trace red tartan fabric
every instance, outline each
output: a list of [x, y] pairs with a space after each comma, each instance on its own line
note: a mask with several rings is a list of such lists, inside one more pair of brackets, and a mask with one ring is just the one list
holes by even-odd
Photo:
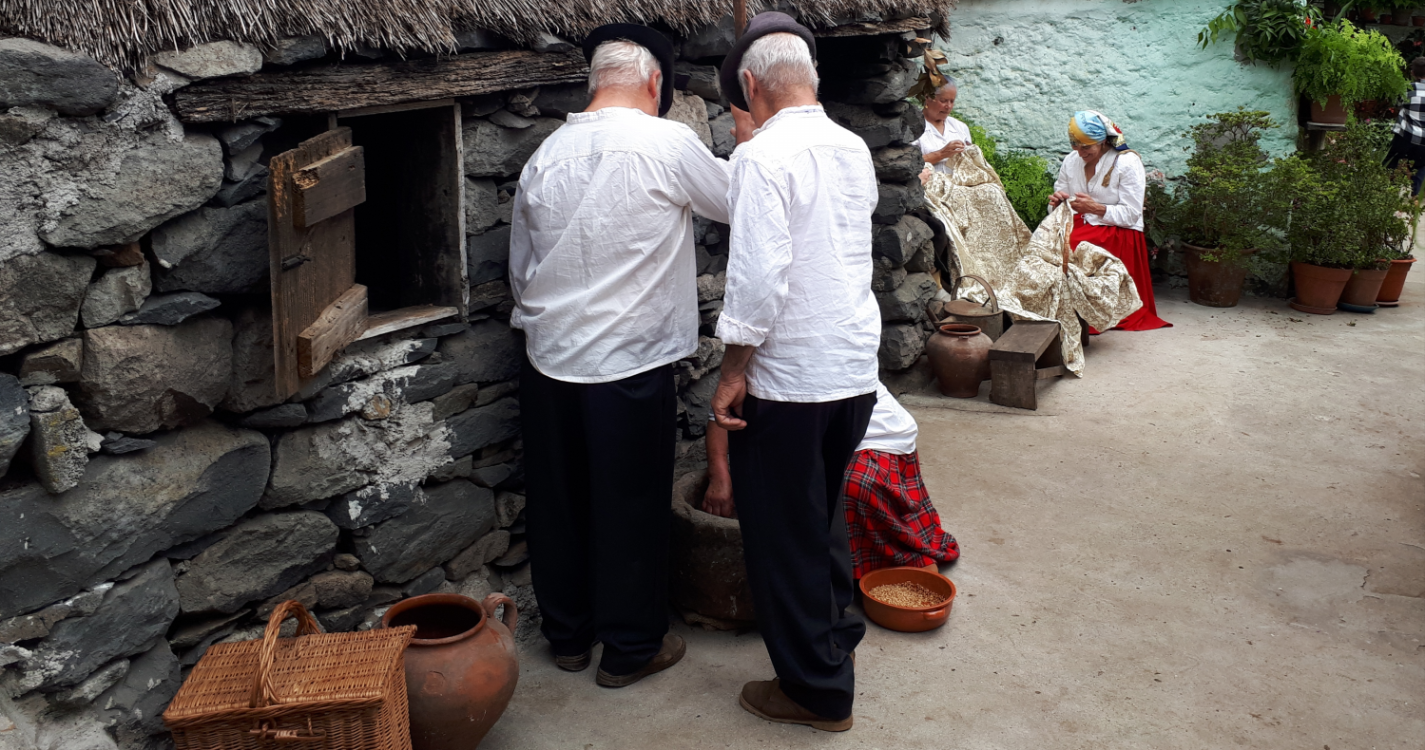
[[921, 477], [917, 454], [899, 455], [880, 451], [864, 450], [856, 453], [846, 475], [845, 504], [855, 579], [880, 568], [900, 566], [923, 567], [932, 563], [953, 561], [959, 558], [959, 547], [953, 536], [942, 529], [939, 515], [933, 506]]

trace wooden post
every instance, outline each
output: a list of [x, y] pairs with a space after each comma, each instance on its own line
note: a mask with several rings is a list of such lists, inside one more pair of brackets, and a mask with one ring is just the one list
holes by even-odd
[[734, 18], [735, 36], [739, 39], [743, 34], [747, 25], [746, 4], [746, 0], [734, 0]]

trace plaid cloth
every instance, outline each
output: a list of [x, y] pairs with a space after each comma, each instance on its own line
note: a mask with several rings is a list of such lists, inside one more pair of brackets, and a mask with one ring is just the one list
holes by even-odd
[[1407, 137], [1413, 145], [1425, 145], [1425, 82], [1415, 82], [1412, 87], [1408, 101], [1400, 108], [1396, 125], [1393, 129], [1393, 133]]
[[876, 450], [863, 450], [856, 453], [846, 475], [845, 504], [855, 578], [880, 568], [899, 566], [923, 567], [938, 562], [951, 562], [959, 558], [959, 547], [953, 536], [942, 529], [939, 515], [931, 503], [920, 473], [917, 453], [901, 455]]

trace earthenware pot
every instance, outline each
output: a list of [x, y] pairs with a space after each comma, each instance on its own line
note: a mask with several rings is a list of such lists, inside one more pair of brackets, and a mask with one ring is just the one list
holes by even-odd
[[1330, 95], [1324, 106], [1313, 98], [1310, 102], [1310, 121], [1322, 124], [1345, 124], [1348, 118], [1348, 114], [1339, 95]]
[[[1189, 295], [1192, 302], [1205, 306], [1226, 308], [1236, 306], [1239, 302], [1245, 281], [1246, 269], [1242, 264], [1207, 260], [1201, 256], [1213, 250], [1183, 243], [1189, 286]], [[1253, 254], [1256, 250], [1241, 251], [1242, 256]]]
[[1325, 315], [1333, 314], [1346, 284], [1351, 279], [1351, 269], [1328, 268], [1295, 261], [1291, 263], [1296, 293], [1296, 297], [1289, 303], [1292, 308], [1302, 312]]
[[1368, 23], [1373, 23], [1377, 22], [1378, 16], [1378, 12], [1375, 8], [1364, 7], [1355, 11], [1357, 14], [1360, 21]]
[[[1416, 259], [1410, 258], [1398, 260], [1392, 260], [1385, 279], [1377, 296], [1376, 303], [1384, 306], [1393, 307], [1398, 305], [1406, 277]], [[1425, 15], [1419, 18], [1425, 19]]]
[[[922, 632], [943, 626], [948, 619], [957, 589], [951, 580], [937, 572], [928, 569], [908, 567], [895, 567], [873, 571], [863, 576], [859, 584], [862, 595], [863, 610], [870, 619], [883, 627], [902, 632]], [[876, 599], [869, 593], [879, 586], [913, 582], [944, 596], [943, 600], [931, 606], [916, 608], [896, 606]]]
[[964, 324], [946, 324], [941, 326], [936, 334], [932, 335], [926, 345], [926, 352], [942, 394], [958, 398], [973, 398], [977, 396], [982, 382], [990, 377], [989, 352], [992, 342], [978, 327]]
[[1425, 16], [1416, 15], [1411, 17], [1412, 25], [1416, 27], [1425, 27]]
[[1375, 301], [1388, 272], [1387, 269], [1365, 269], [1363, 270], [1354, 270], [1341, 295], [1338, 304], [1372, 309], [1376, 306]]
[[[431, 594], [410, 598], [393, 605], [382, 618], [382, 627], [414, 625], [418, 628], [404, 656], [411, 728], [412, 750], [473, 750], [499, 719], [515, 691], [519, 670], [512, 632], [519, 618], [515, 603], [503, 593], [492, 593], [482, 603], [458, 594]], [[504, 604], [503, 619], [494, 620], [495, 609]]]

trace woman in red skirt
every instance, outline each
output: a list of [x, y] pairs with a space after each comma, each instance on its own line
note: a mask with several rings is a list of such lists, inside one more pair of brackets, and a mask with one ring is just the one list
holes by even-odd
[[[916, 448], [918, 425], [882, 384], [878, 383], [876, 404], [868, 428], [846, 472], [845, 510], [854, 574], [857, 579], [876, 569], [899, 566], [928, 567], [957, 560], [960, 553], [954, 537], [944, 530], [921, 477]], [[712, 514], [733, 518], [734, 508], [728, 464], [726, 431], [709, 421], [706, 437], [710, 483], [701, 509]]]
[[1070, 245], [1076, 247], [1081, 242], [1088, 242], [1103, 248], [1121, 260], [1128, 269], [1143, 304], [1142, 308], [1121, 321], [1116, 330], [1151, 330], [1172, 325], [1157, 316], [1146, 244], [1143, 231], [1143, 208], [1146, 183], [1145, 169], [1141, 158], [1127, 147], [1123, 131], [1108, 118], [1095, 110], [1076, 112], [1069, 122], [1069, 135], [1073, 151], [1065, 158], [1055, 183], [1055, 191], [1050, 200], [1051, 209], [1067, 199], [1075, 213]]

